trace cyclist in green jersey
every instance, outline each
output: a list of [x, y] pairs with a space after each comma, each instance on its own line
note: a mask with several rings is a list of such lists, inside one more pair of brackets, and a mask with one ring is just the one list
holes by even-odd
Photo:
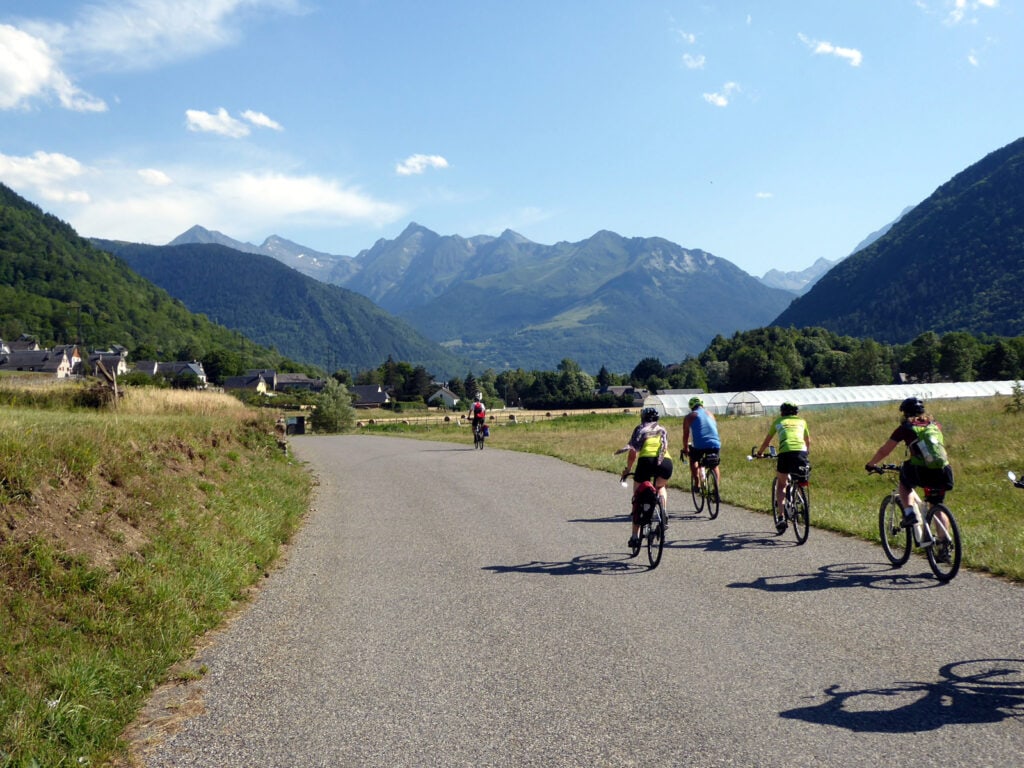
[[[758, 456], [763, 456], [774, 435], [778, 436], [778, 448], [776, 498], [776, 508], [782, 510], [790, 473], [800, 478], [807, 472], [810, 443], [809, 429], [804, 419], [798, 417], [799, 407], [793, 403], [785, 402], [780, 407], [780, 417], [775, 420], [758, 450]], [[776, 525], [780, 533], [785, 530], [787, 523], [783, 520]]]
[[[673, 462], [668, 456], [668, 434], [666, 429], [658, 423], [659, 413], [655, 407], [644, 407], [641, 412], [641, 422], [634, 430], [627, 445], [615, 453], [627, 453], [627, 462], [620, 478], [624, 481], [636, 462], [636, 469], [634, 475], [634, 495], [639, 485], [649, 480], [655, 487], [662, 501], [663, 509], [667, 510], [667, 483], [673, 473]], [[639, 518], [634, 517], [631, 534], [628, 546], [637, 546], [639, 532]], [[667, 519], [662, 521], [666, 529], [668, 523]]]

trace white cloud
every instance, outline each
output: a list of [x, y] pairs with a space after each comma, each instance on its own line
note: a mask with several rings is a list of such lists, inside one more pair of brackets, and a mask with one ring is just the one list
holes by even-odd
[[68, 25], [50, 26], [50, 34], [66, 51], [101, 61], [104, 66], [122, 69], [143, 69], [158, 63], [191, 57], [232, 44], [240, 38], [236, 18], [241, 11], [266, 9], [288, 12], [300, 12], [299, 0], [101, 0], [83, 6], [78, 16]]
[[10, 156], [0, 153], [0, 179], [9, 186], [16, 189], [29, 190], [50, 202], [63, 202], [84, 203], [90, 200], [89, 194], [81, 189], [71, 189], [69, 182], [84, 175], [85, 169], [80, 162], [64, 154], [38, 151], [31, 156], [27, 157]]
[[703, 93], [704, 100], [713, 105], [719, 107], [726, 107], [730, 102], [730, 98], [732, 94], [740, 92], [741, 89], [738, 83], [730, 81], [724, 84], [721, 93]]
[[992, 9], [998, 7], [998, 0], [953, 0], [951, 9], [946, 17], [945, 22], [952, 26], [958, 25], [966, 20], [970, 23], [977, 23], [977, 17], [976, 12], [983, 8]]
[[26, 21], [18, 27], [0, 23], [0, 110], [27, 106], [31, 99], [56, 97], [64, 108], [77, 111], [104, 111], [108, 108], [104, 101], [83, 91], [68, 73], [76, 63], [88, 62], [93, 68], [131, 70], [146, 69], [157, 64], [195, 56], [232, 43], [239, 39], [238, 18], [242, 11], [265, 10], [301, 13], [301, 0], [98, 0], [81, 6], [78, 16], [66, 23], [37, 20]]
[[398, 175], [403, 176], [418, 175], [424, 173], [428, 168], [443, 169], [449, 167], [449, 163], [443, 156], [437, 155], [414, 154], [404, 160], [396, 165], [395, 171]]
[[815, 55], [831, 55], [848, 61], [851, 66], [855, 67], [859, 67], [863, 60], [863, 54], [857, 49], [838, 46], [834, 45], [830, 42], [814, 40], [801, 33], [797, 35], [801, 41], [811, 49]]
[[138, 175], [146, 184], [159, 187], [168, 186], [173, 183], [172, 179], [165, 173], [159, 170], [150, 168], [138, 170]]
[[682, 59], [685, 66], [690, 69], [703, 69], [707, 60], [704, 55], [693, 55], [688, 53], [683, 55]]
[[282, 131], [283, 127], [278, 123], [263, 113], [251, 110], [247, 110], [242, 113], [242, 117], [254, 125], [261, 127], [268, 128], [277, 131]]
[[283, 232], [300, 227], [384, 226], [406, 217], [408, 211], [400, 205], [379, 200], [357, 188], [330, 179], [271, 172], [213, 171], [205, 167], [176, 166], [170, 173], [150, 168], [142, 170], [116, 166], [86, 167], [69, 157], [39, 153], [29, 158], [11, 158], [0, 154], [0, 179], [30, 199], [48, 201], [47, 210], [69, 222], [81, 235], [148, 243], [165, 243], [197, 223], [240, 237], [264, 237], [269, 232]]
[[774, 197], [773, 193], [769, 192], [762, 192], [764, 191], [755, 193], [755, 197], [759, 199], [770, 199]]
[[225, 108], [220, 108], [216, 114], [198, 110], [186, 110], [187, 128], [192, 131], [214, 133], [231, 138], [239, 138], [249, 135], [250, 131], [249, 127], [240, 121], [230, 116]]
[[104, 102], [85, 93], [76, 87], [60, 68], [57, 56], [45, 40], [9, 25], [0, 24], [0, 109], [9, 109], [27, 106], [30, 100], [55, 95], [66, 109], [77, 111], [103, 111], [107, 108]]

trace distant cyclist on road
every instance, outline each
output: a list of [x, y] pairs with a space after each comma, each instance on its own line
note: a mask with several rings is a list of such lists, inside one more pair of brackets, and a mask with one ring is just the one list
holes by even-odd
[[[774, 436], [778, 434], [778, 444], [776, 498], [776, 509], [782, 510], [790, 473], [800, 477], [807, 471], [810, 446], [810, 437], [808, 428], [804, 419], [798, 417], [799, 409], [793, 402], [783, 402], [780, 407], [780, 417], [775, 420], [757, 452], [757, 456], [763, 456]], [[776, 524], [777, 532], [782, 533], [788, 525], [784, 518]]]
[[[659, 414], [656, 408], [646, 407], [641, 410], [641, 422], [634, 430], [627, 445], [616, 453], [628, 452], [626, 466], [620, 478], [624, 481], [636, 462], [636, 469], [634, 475], [634, 496], [639, 485], [646, 481], [652, 481], [662, 502], [663, 509], [667, 510], [667, 496], [666, 485], [673, 472], [673, 462], [668, 456], [668, 434], [666, 429], [658, 423]], [[635, 514], [632, 525], [632, 534], [627, 546], [636, 547], [639, 539], [640, 520]], [[667, 518], [663, 523], [663, 528], [667, 528]]]
[[[705, 454], [716, 454], [720, 452], [721, 442], [714, 416], [704, 408], [702, 398], [692, 397], [689, 401], [690, 413], [683, 419], [683, 446], [680, 458], [688, 457], [691, 475], [691, 487], [697, 488], [698, 467]], [[717, 464], [713, 470], [720, 484], [720, 470]]]
[[483, 394], [480, 392], [475, 393], [475, 400], [470, 409], [469, 416], [472, 420], [472, 427], [474, 434], [478, 426], [482, 427], [486, 421], [486, 408], [482, 401]]

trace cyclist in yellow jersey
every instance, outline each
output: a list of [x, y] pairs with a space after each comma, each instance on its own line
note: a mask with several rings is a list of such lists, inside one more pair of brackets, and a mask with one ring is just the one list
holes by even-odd
[[[757, 452], [757, 456], [763, 456], [774, 436], [778, 435], [778, 448], [776, 498], [776, 508], [781, 511], [790, 474], [802, 476], [807, 472], [810, 446], [809, 430], [804, 419], [798, 417], [799, 407], [793, 403], [785, 402], [780, 407], [780, 417], [775, 420]], [[784, 519], [776, 524], [777, 530], [781, 533], [788, 525]]]
[[[636, 467], [634, 475], [634, 495], [639, 484], [650, 480], [655, 486], [662, 501], [663, 509], [667, 510], [667, 500], [666, 485], [673, 472], [673, 462], [668, 456], [668, 431], [658, 423], [659, 413], [654, 407], [644, 407], [641, 412], [641, 424], [635, 428], [627, 445], [616, 453], [628, 452], [626, 467], [621, 474], [623, 482], [635, 463]], [[638, 518], [634, 518], [631, 537], [627, 546], [633, 547], [637, 545], [639, 530]], [[663, 520], [663, 527], [667, 528], [667, 520]]]

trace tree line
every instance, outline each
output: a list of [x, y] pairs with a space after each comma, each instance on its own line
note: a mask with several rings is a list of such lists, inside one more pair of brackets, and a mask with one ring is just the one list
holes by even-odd
[[[630, 372], [614, 373], [603, 367], [594, 375], [586, 373], [573, 359], [564, 358], [555, 371], [508, 369], [498, 372], [492, 369], [443, 382], [461, 400], [470, 400], [479, 390], [488, 404], [518, 406], [532, 409], [617, 407], [633, 405], [633, 395], [615, 395], [610, 387], [629, 387], [655, 393], [677, 389], [698, 389], [707, 392], [723, 392], [885, 384], [908, 382], [958, 382], [980, 380], [1018, 380], [1024, 377], [1024, 337], [973, 336], [965, 332], [923, 333], [909, 343], [892, 345], [838, 334], [822, 328], [783, 328], [775, 326], [734, 333], [731, 337], [716, 336], [702, 353], [668, 365], [655, 357], [642, 358]], [[332, 374], [342, 384], [378, 384], [387, 388], [398, 402], [425, 402], [439, 387], [425, 367], [389, 359], [377, 368], [358, 372], [354, 377], [346, 370]]]

